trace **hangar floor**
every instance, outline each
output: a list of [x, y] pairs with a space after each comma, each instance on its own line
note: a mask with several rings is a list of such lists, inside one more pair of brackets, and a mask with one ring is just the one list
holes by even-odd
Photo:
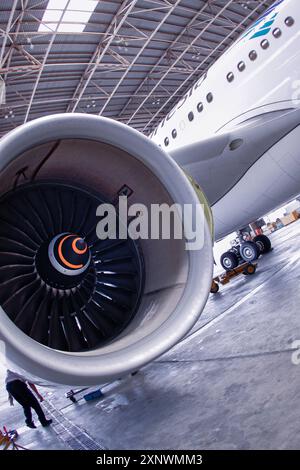
[[73, 405], [63, 396], [64, 390], [48, 391], [48, 409], [58, 420], [51, 429], [38, 428], [32, 431], [23, 426], [21, 410], [16, 406], [12, 409], [8, 407], [3, 389], [0, 393], [0, 426], [5, 424], [11, 428], [21, 427], [19, 443], [33, 449], [50, 448], [87, 448], [132, 449], [300, 449], [300, 409], [299, 405], [300, 369], [292, 363], [292, 343], [300, 338], [300, 292], [297, 286], [300, 275], [300, 252], [297, 245], [300, 240], [300, 223], [299, 221], [271, 235], [274, 250], [259, 261], [257, 273], [252, 277], [241, 276], [222, 288], [219, 294], [211, 296], [201, 318], [189, 336], [167, 354], [142, 370], [137, 375], [109, 385], [104, 388], [104, 397], [100, 400], [87, 403], [83, 400]]

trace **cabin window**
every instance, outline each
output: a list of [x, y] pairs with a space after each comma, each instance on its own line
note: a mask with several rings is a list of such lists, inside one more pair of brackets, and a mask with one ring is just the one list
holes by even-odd
[[277, 38], [281, 37], [282, 33], [281, 29], [277, 28], [276, 27], [273, 31], [273, 33], [272, 33], [275, 38]]
[[170, 145], [169, 144], [169, 139], [167, 136], [164, 140], [165, 147], [166, 146]]
[[232, 82], [234, 81], [234, 74], [231, 72], [227, 74], [227, 81], [231, 83]]
[[192, 111], [188, 113], [188, 117], [189, 121], [193, 121], [194, 117], [194, 115]]
[[262, 49], [266, 50], [270, 45], [269, 41], [265, 39], [262, 41], [261, 40], [261, 45]]
[[294, 18], [290, 16], [285, 19], [285, 24], [289, 27], [293, 26], [295, 22]]
[[211, 103], [213, 100], [213, 95], [211, 92], [207, 94], [206, 98], [208, 103]]
[[245, 62], [242, 61], [238, 63], [238, 70], [241, 72], [245, 70], [246, 69], [246, 65]]
[[251, 61], [255, 61], [257, 59], [258, 55], [256, 51], [254, 50], [253, 50], [249, 53], [249, 57]]
[[172, 136], [174, 140], [177, 136], [177, 133], [176, 129], [173, 129], [172, 132]]
[[200, 114], [203, 110], [203, 103], [201, 102], [200, 101], [197, 105], [197, 110]]

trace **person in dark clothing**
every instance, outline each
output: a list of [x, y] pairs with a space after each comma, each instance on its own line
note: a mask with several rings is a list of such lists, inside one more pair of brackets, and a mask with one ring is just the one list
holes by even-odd
[[36, 428], [32, 418], [32, 409], [37, 413], [39, 420], [43, 427], [47, 427], [52, 423], [51, 419], [47, 420], [43, 410], [34, 394], [28, 389], [26, 381], [28, 384], [36, 394], [41, 402], [43, 401], [43, 397], [38, 391], [35, 385], [22, 376], [10, 370], [7, 370], [6, 383], [6, 389], [9, 395], [9, 400], [12, 407], [14, 398], [23, 408], [25, 416], [25, 421], [27, 426], [31, 428]]

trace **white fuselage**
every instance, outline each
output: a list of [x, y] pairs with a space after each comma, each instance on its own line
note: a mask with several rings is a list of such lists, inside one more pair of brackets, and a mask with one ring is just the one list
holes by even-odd
[[[240, 39], [211, 67], [205, 77], [200, 79], [181, 99], [152, 134], [151, 138], [169, 153], [194, 143], [229, 132], [235, 138], [243, 138], [244, 145], [234, 152], [227, 150], [213, 158], [206, 159], [199, 155], [199, 160], [189, 165], [183, 162], [184, 169], [194, 177], [207, 195], [213, 209], [217, 239], [247, 224], [300, 193], [300, 119], [299, 115], [300, 93], [300, 0], [283, 0], [274, 4], [264, 16], [242, 35]], [[266, 121], [270, 134], [273, 120], [279, 129], [286, 123], [285, 114], [289, 115], [290, 123], [281, 134], [277, 131], [267, 138], [267, 145], [262, 146]]]

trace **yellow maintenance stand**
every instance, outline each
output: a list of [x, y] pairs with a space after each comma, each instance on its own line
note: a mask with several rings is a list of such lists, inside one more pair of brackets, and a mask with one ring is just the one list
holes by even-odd
[[220, 275], [213, 278], [211, 288], [211, 293], [215, 294], [219, 291], [220, 285], [220, 284], [224, 285], [229, 283], [231, 279], [236, 277], [241, 274], [246, 275], [254, 275], [256, 271], [257, 267], [257, 263], [252, 263], [246, 262], [231, 270], [227, 271], [226, 271]]

